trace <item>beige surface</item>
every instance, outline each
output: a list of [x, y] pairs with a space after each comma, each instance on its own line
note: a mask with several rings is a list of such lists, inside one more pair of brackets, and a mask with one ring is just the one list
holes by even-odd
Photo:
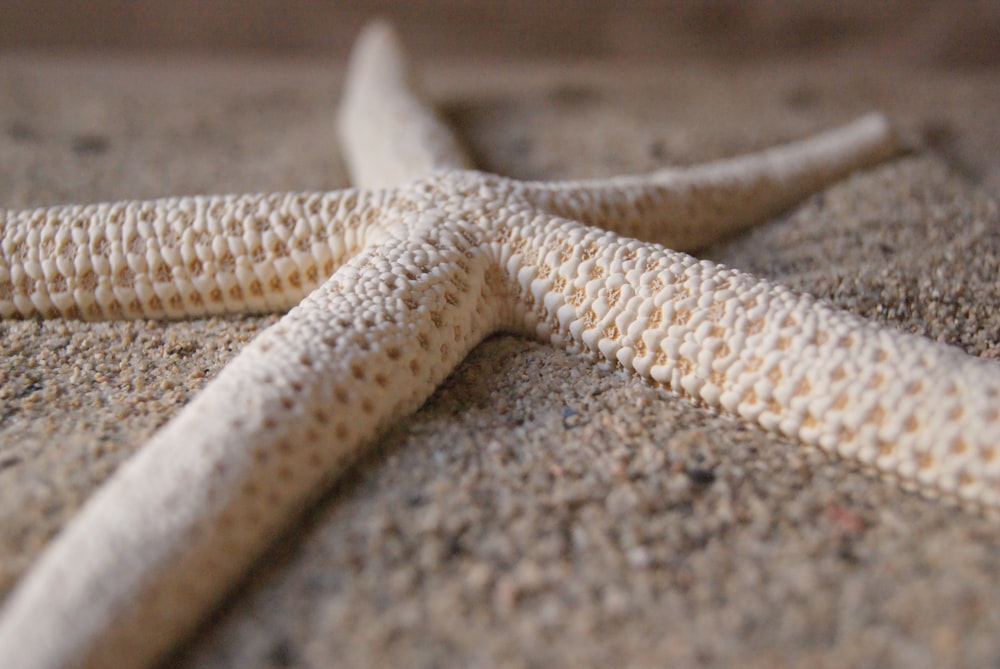
[[[539, 343], [499, 336], [480, 346], [413, 420], [395, 430], [287, 537], [182, 658], [178, 666], [223, 667], [350, 666], [725, 666], [980, 666], [1000, 663], [1000, 563], [998, 523], [920, 499], [728, 418], [713, 416], [613, 371], [589, 366]], [[439, 68], [430, 73], [431, 85], [482, 167], [518, 177], [597, 176], [718, 157], [791, 139], [878, 106], [935, 147], [857, 176], [811, 199], [781, 219], [707, 255], [832, 299], [846, 308], [995, 357], [1000, 349], [999, 267], [1000, 86], [995, 75], [903, 71], [854, 61], [719, 69], [588, 66]], [[338, 79], [328, 62], [49, 60], [5, 57], [0, 66], [0, 205], [10, 207], [183, 193], [336, 187], [346, 184], [332, 133]], [[231, 318], [167, 324], [0, 323], [0, 588], [6, 589], [95, 486], [271, 318]]]

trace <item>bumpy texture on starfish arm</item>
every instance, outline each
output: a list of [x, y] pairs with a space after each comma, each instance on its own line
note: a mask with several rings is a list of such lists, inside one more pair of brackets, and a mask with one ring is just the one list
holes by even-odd
[[387, 23], [375, 22], [362, 32], [353, 51], [339, 117], [339, 135], [353, 184], [359, 187], [387, 187], [397, 185], [442, 169], [471, 169], [473, 164], [451, 131], [423, 100], [418, 91], [416, 76], [407, 63], [395, 32]]
[[712, 407], [732, 413], [860, 464], [927, 494], [957, 499], [973, 506], [1000, 507], [1000, 372], [994, 362], [973, 357], [956, 348], [878, 327], [858, 317], [749, 275], [661, 247], [566, 221], [541, 221], [514, 230], [497, 250], [501, 263], [519, 283], [518, 305], [526, 308], [525, 325], [543, 338], [607, 360]]
[[362, 247], [375, 222], [383, 192], [348, 190], [328, 193], [304, 193], [168, 198], [153, 201], [43, 208], [23, 211], [0, 211], [0, 318], [65, 317], [92, 320], [130, 318], [177, 318], [224, 312], [256, 312], [288, 310]]
[[692, 167], [660, 170], [651, 174], [569, 182], [532, 183], [526, 186], [532, 203], [560, 216], [667, 246], [676, 250], [692, 251], [723, 239], [762, 220], [780, 213], [798, 201], [856, 170], [879, 163], [899, 152], [900, 144], [887, 119], [880, 114], [870, 114], [848, 125], [806, 139], [752, 154]]

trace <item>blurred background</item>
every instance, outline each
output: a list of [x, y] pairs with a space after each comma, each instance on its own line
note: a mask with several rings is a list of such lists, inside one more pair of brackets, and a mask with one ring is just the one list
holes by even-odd
[[372, 0], [365, 2], [301, 0], [0, 0], [0, 50], [121, 51], [344, 56], [360, 25], [374, 16], [386, 16], [404, 26], [412, 49], [421, 57], [524, 59], [573, 57], [670, 59], [682, 56], [704, 59], [807, 57], [862, 50], [917, 64], [961, 68], [990, 67], [1000, 64], [1000, 0], [689, 0], [683, 1], [617, 0]]

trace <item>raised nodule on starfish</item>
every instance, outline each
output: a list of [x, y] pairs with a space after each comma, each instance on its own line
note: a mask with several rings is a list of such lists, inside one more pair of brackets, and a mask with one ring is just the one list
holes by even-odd
[[196, 315], [221, 311], [295, 308], [252, 343], [185, 409], [109, 480], [44, 554], [9, 599], [0, 618], [0, 655], [15, 666], [29, 668], [145, 666], [164, 656], [235, 583], [278, 530], [389, 424], [416, 409], [474, 345], [498, 329], [524, 333], [617, 365], [696, 400], [855, 461], [925, 492], [981, 506], [1000, 507], [1000, 417], [995, 407], [1000, 381], [996, 365], [926, 339], [882, 329], [804, 295], [627, 234], [695, 248], [772, 214], [847, 173], [890, 156], [898, 147], [885, 119], [875, 115], [809, 140], [743, 158], [646, 176], [552, 184], [524, 182], [468, 170], [458, 142], [409, 86], [403, 58], [390, 31], [380, 25], [361, 38], [348, 84], [341, 126], [353, 175], [365, 187], [410, 180], [392, 188], [327, 193], [191, 198], [1, 213], [0, 315], [94, 318]]

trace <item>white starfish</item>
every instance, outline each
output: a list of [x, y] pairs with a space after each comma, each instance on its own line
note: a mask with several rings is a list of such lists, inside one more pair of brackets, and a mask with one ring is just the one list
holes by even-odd
[[343, 114], [344, 142], [356, 183], [369, 189], [318, 193], [188, 198], [0, 213], [0, 316], [175, 317], [220, 312], [295, 308], [242, 352], [202, 393], [111, 478], [53, 543], [9, 598], [0, 617], [0, 658], [15, 668], [140, 667], [155, 663], [192, 629], [287, 522], [390, 423], [418, 407], [475, 344], [497, 330], [529, 334], [632, 371], [698, 401], [850, 459], [926, 492], [985, 507], [1000, 507], [1000, 408], [1000, 375], [993, 364], [925, 339], [881, 329], [815, 299], [632, 236], [655, 240], [674, 248], [696, 248], [774, 213], [848, 172], [891, 156], [897, 147], [885, 119], [873, 115], [835, 131], [764, 153], [685, 170], [588, 182], [530, 183], [472, 171], [449, 131], [411, 91], [401, 55], [389, 30], [377, 26], [363, 36], [351, 67]]

